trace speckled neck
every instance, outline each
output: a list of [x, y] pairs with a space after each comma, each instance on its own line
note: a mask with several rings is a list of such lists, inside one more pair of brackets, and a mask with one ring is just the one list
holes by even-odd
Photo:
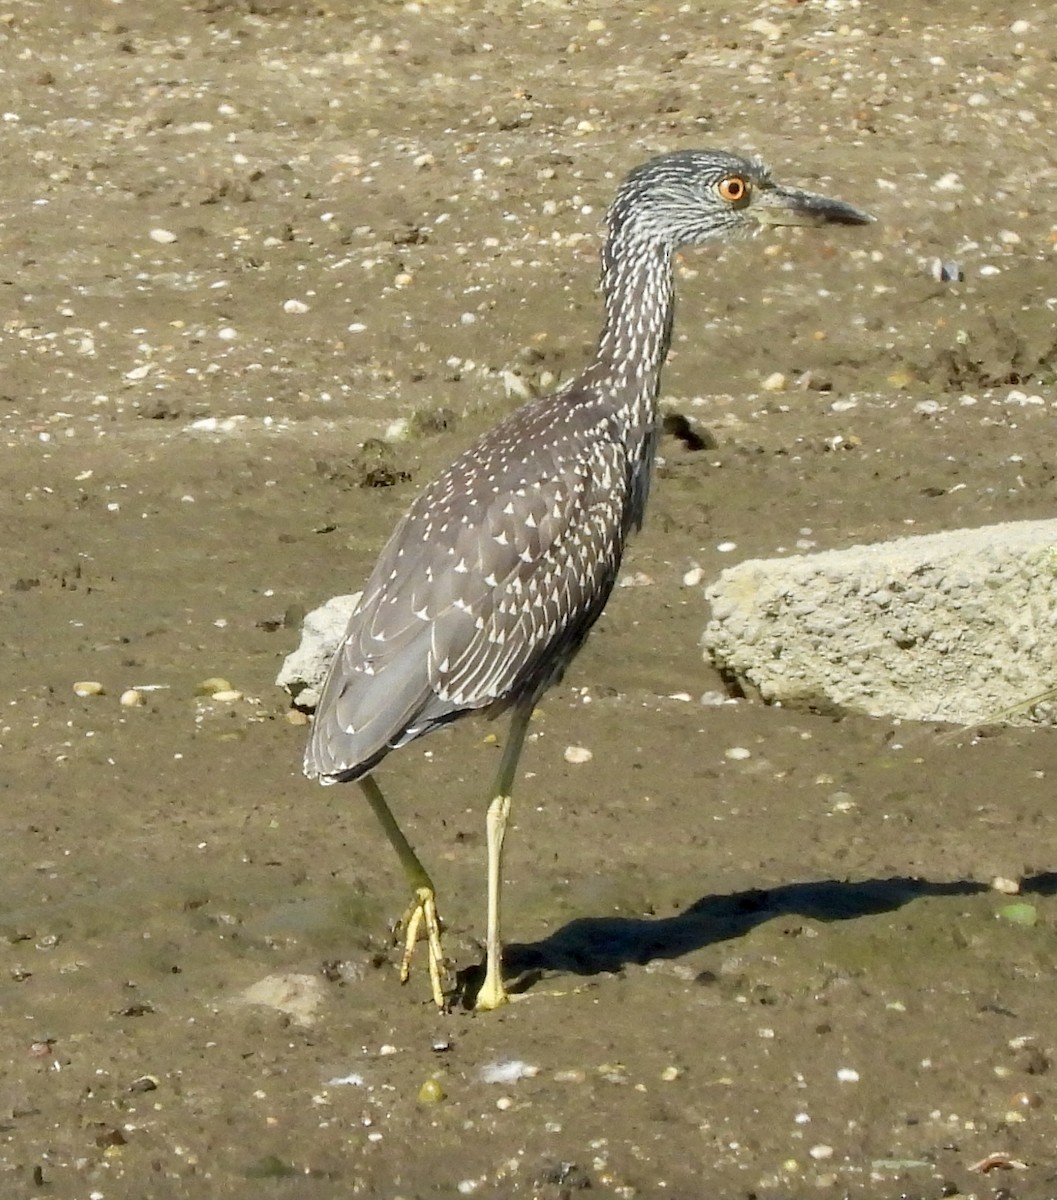
[[671, 247], [663, 242], [636, 237], [634, 230], [624, 226], [612, 231], [602, 251], [602, 286], [605, 320], [590, 371], [595, 385], [609, 390], [620, 407], [631, 409], [633, 425], [652, 424], [662, 368], [670, 345], [674, 306]]

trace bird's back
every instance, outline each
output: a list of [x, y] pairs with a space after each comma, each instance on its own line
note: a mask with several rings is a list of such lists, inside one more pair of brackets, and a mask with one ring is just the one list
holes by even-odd
[[465, 452], [419, 495], [383, 550], [331, 666], [305, 757], [305, 773], [325, 781], [352, 780], [368, 772], [388, 751], [471, 710], [500, 706], [539, 692], [559, 677], [603, 608], [614, 584], [629, 524], [640, 519], [655, 436], [653, 429], [628, 429], [626, 408], [619, 410], [598, 391], [573, 388], [522, 406]]

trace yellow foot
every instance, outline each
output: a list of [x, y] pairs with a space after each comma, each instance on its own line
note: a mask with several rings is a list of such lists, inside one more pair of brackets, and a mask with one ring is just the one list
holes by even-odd
[[428, 887], [416, 888], [415, 896], [401, 922], [405, 930], [405, 945], [400, 970], [400, 981], [406, 983], [410, 974], [411, 960], [420, 930], [424, 925], [428, 949], [428, 963], [433, 1000], [440, 1009], [445, 1007], [443, 988], [444, 957], [441, 944], [440, 927], [433, 889]]
[[483, 983], [475, 998], [474, 1007], [475, 1011], [491, 1011], [501, 1007], [509, 1002], [511, 998], [504, 987], [501, 976], [498, 971], [489, 970]]

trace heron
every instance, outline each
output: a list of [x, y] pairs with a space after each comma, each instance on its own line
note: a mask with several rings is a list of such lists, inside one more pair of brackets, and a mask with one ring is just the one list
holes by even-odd
[[509, 1000], [503, 978], [500, 918], [503, 850], [515, 776], [533, 711], [545, 690], [559, 681], [599, 617], [616, 583], [627, 539], [643, 522], [660, 432], [658, 398], [661, 372], [670, 346], [674, 307], [673, 261], [676, 250], [777, 226], [865, 225], [875, 218], [843, 201], [777, 183], [761, 160], [718, 150], [686, 150], [663, 154], [634, 168], [620, 184], [610, 208], [600, 262], [604, 320], [594, 353], [582, 373], [553, 393], [523, 403], [471, 445], [417, 496], [382, 550], [330, 666], [317, 708], [304, 760], [305, 774], [326, 784], [357, 781], [406, 872], [413, 896], [403, 922], [404, 945], [399, 978], [407, 982], [416, 943], [425, 934], [432, 999], [445, 1008], [445, 963], [434, 883], [403, 832], [374, 775], [389, 752], [473, 712], [511, 716], [486, 813], [487, 919], [484, 978], [473, 1003], [476, 1010], [494, 1010]]

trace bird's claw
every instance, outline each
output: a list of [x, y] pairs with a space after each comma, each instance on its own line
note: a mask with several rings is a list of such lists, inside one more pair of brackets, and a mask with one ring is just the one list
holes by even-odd
[[443, 1010], [445, 1006], [443, 983], [445, 963], [441, 942], [440, 924], [432, 888], [423, 886], [416, 889], [415, 896], [401, 922], [404, 929], [404, 949], [400, 969], [400, 983], [406, 983], [410, 975], [411, 960], [420, 931], [424, 926], [427, 941], [428, 963], [432, 996], [436, 1005]]

